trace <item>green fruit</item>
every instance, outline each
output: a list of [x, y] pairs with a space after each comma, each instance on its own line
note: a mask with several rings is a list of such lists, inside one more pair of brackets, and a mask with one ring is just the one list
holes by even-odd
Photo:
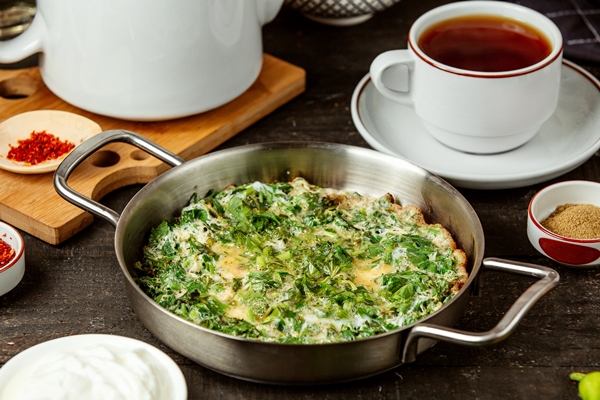
[[584, 375], [577, 373], [571, 374], [571, 379], [579, 381], [578, 388], [580, 396], [582, 400], [600, 400], [600, 371], [595, 371]]

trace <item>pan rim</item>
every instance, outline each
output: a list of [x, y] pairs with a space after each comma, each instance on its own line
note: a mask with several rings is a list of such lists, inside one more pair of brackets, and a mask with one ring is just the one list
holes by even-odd
[[[195, 329], [227, 339], [242, 343], [246, 342], [256, 346], [269, 346], [302, 347], [313, 346], [324, 347], [349, 345], [353, 343], [370, 341], [386, 336], [404, 334], [417, 325], [425, 323], [446, 310], [470, 291], [478, 275], [483, 259], [485, 247], [484, 232], [478, 216], [472, 206], [460, 192], [452, 185], [440, 177], [411, 162], [367, 148], [351, 145], [326, 142], [284, 141], [282, 142], [269, 142], [237, 146], [215, 151], [196, 157], [166, 171], [155, 178], [139, 190], [127, 204], [122, 212], [117, 225], [114, 241], [115, 250], [120, 267], [130, 288], [153, 308]], [[435, 184], [440, 185], [451, 193], [462, 206], [466, 207], [473, 220], [475, 230], [474, 237], [480, 238], [479, 243], [474, 243], [473, 253], [476, 257], [467, 257], [471, 270], [467, 281], [456, 295], [437, 310], [422, 319], [396, 329], [369, 337], [340, 342], [307, 344], [270, 342], [240, 337], [213, 330], [190, 322], [160, 306], [142, 290], [133, 278], [125, 261], [120, 243], [122, 243], [124, 227], [139, 203], [149, 193], [178, 174], [187, 169], [197, 169], [198, 164], [207, 163], [215, 158], [226, 158], [235, 160], [240, 154], [249, 153], [256, 153], [292, 149], [307, 151], [326, 151], [348, 153], [363, 157], [372, 157], [381, 162], [396, 164], [420, 175], [425, 179], [433, 180]]]

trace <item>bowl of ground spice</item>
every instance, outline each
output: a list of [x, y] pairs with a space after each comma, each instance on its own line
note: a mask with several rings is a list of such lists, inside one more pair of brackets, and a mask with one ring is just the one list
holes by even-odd
[[0, 168], [11, 172], [25, 174], [36, 174], [53, 172], [64, 158], [77, 146], [92, 136], [101, 132], [101, 127], [95, 122], [79, 114], [58, 110], [34, 110], [15, 115], [5, 120], [0, 123]]
[[0, 221], [0, 297], [16, 287], [24, 275], [25, 267], [25, 261], [24, 242], [22, 237], [18, 231], [13, 227], [5, 223]]
[[532, 197], [528, 209], [527, 235], [532, 245], [541, 253], [555, 261], [571, 267], [584, 268], [594, 267], [600, 265], [600, 183], [589, 181], [566, 181], [548, 186], [537, 193]]

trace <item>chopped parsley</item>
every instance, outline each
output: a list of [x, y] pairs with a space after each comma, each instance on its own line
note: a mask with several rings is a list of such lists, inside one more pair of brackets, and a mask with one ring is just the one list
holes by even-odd
[[442, 226], [426, 224], [420, 211], [416, 207], [396, 205], [389, 194], [379, 198], [363, 196], [357, 193], [320, 188], [300, 178], [290, 182], [268, 184], [256, 182], [212, 192], [202, 199], [194, 197], [175, 220], [162, 222], [151, 231], [142, 261], [135, 264], [140, 273], [137, 282], [145, 293], [170, 312], [201, 326], [240, 337], [280, 343], [326, 343], [353, 340], [387, 332], [417, 321], [437, 310], [454, 295], [466, 280], [465, 256]]

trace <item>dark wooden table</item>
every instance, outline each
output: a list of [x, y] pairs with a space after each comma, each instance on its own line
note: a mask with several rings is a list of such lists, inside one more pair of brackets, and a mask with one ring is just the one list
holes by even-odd
[[[549, 182], [528, 187], [492, 191], [460, 190], [479, 214], [486, 236], [486, 255], [550, 266], [561, 274], [561, 284], [540, 300], [508, 339], [491, 347], [471, 348], [441, 343], [419, 356], [416, 362], [364, 380], [335, 385], [294, 388], [251, 383], [224, 376], [202, 367], [169, 349], [147, 331], [130, 307], [113, 247], [114, 228], [99, 219], [83, 231], [60, 245], [51, 246], [25, 233], [27, 265], [25, 277], [17, 288], [0, 298], [0, 365], [27, 348], [47, 340], [75, 334], [94, 333], [118, 334], [143, 340], [165, 351], [181, 366], [187, 380], [190, 399], [530, 399], [577, 399], [576, 385], [569, 380], [569, 372], [600, 370], [600, 274], [597, 269], [572, 270], [540, 256], [529, 243], [526, 233], [526, 211], [529, 199]], [[352, 92], [376, 55], [386, 50], [405, 47], [408, 27], [423, 12], [446, 1], [439, 0], [404, 1], [359, 26], [339, 28], [317, 24], [286, 8], [264, 30], [265, 52], [307, 69], [307, 91], [224, 144], [222, 148], [260, 142], [290, 140], [326, 141], [368, 147], [352, 123], [350, 109]], [[473, 297], [457, 328], [471, 331], [484, 331], [493, 327], [520, 293], [532, 282], [527, 278], [488, 273], [480, 296]], [[579, 168], [552, 181], [577, 179], [600, 180], [600, 159], [596, 155]], [[104, 198], [102, 202], [120, 211], [141, 186], [118, 189]], [[595, 66], [583, 66], [600, 76]]]

